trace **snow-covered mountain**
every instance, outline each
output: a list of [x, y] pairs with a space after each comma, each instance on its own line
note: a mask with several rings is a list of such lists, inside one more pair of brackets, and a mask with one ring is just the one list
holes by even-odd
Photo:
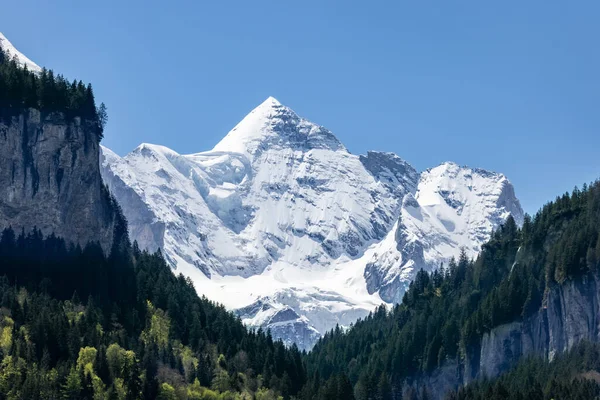
[[11, 58], [16, 57], [17, 63], [21, 66], [27, 66], [28, 70], [37, 73], [41, 73], [42, 69], [36, 64], [28, 58], [15, 48], [9, 40], [0, 32], [0, 48], [6, 53], [8, 53]]
[[[270, 328], [274, 336], [309, 349], [319, 336], [336, 325], [348, 326], [383, 302], [398, 302], [419, 268], [432, 270], [464, 249], [474, 257], [493, 230], [511, 214], [521, 224], [523, 213], [512, 186], [503, 175], [446, 163], [421, 173], [393, 153], [372, 152], [360, 156], [352, 155], [330, 131], [306, 120], [270, 97], [236, 125], [212, 151], [183, 155], [160, 145], [143, 144], [123, 158], [102, 146], [100, 160], [103, 179], [118, 200], [129, 223], [130, 236], [144, 249], [161, 250], [175, 271], [191, 277], [198, 291], [236, 311], [245, 323], [253, 327]], [[20, 64], [35, 72], [41, 72], [41, 68], [20, 52], [0, 32], [0, 47]]]
[[511, 184], [503, 175], [446, 163], [420, 174], [408, 163], [391, 153], [370, 152], [364, 156], [352, 155], [329, 130], [304, 119], [271, 97], [256, 108], [226, 135], [210, 152], [182, 155], [163, 146], [143, 144], [123, 158], [103, 147], [103, 179], [120, 202], [129, 221], [131, 235], [142, 247], [153, 250], [160, 248], [175, 270], [192, 278], [199, 292], [236, 310], [246, 324], [255, 327], [270, 328], [275, 336], [308, 349], [320, 335], [337, 324], [347, 326], [384, 301], [392, 303], [400, 300], [406, 287], [420, 267], [430, 270], [459, 253], [462, 246], [474, 257], [493, 230], [511, 214], [520, 222], [524, 216]]
[[518, 225], [522, 224], [524, 215], [519, 202], [516, 198], [513, 187], [504, 175], [466, 167], [461, 167], [454, 163], [447, 162], [422, 173], [415, 193], [408, 194], [404, 198], [400, 215], [388, 238], [377, 245], [375, 253], [366, 266], [365, 276], [369, 293], [379, 292], [381, 298], [387, 302], [400, 302], [407, 286], [419, 269], [431, 271], [443, 263], [447, 265], [451, 258], [457, 257], [459, 249], [464, 248], [470, 257], [474, 257], [479, 252], [481, 245], [489, 239], [490, 233], [512, 215]]

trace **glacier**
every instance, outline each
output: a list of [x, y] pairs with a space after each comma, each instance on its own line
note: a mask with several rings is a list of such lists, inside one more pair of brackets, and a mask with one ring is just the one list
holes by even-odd
[[242, 120], [210, 151], [183, 155], [161, 145], [143, 144], [122, 158], [104, 147], [101, 168], [105, 182], [120, 203], [129, 222], [131, 236], [143, 248], [152, 251], [160, 249], [175, 271], [191, 278], [198, 292], [236, 312], [247, 326], [271, 330], [273, 336], [308, 350], [322, 334], [338, 325], [346, 328], [382, 303], [396, 304], [419, 269], [433, 270], [459, 254], [461, 247], [473, 258], [493, 231], [511, 214], [519, 224], [524, 215], [513, 187], [504, 175], [447, 162], [421, 173], [395, 154], [371, 151], [364, 155], [354, 155], [328, 130], [301, 117], [270, 96]]

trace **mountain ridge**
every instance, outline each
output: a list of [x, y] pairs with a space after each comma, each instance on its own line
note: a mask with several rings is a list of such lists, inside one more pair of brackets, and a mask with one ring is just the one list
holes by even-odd
[[[267, 322], [287, 309], [290, 336], [286, 337], [283, 321], [278, 320], [279, 337], [291, 345], [299, 337], [312, 338], [315, 329], [320, 335], [337, 324], [347, 326], [382, 302], [397, 303], [419, 268], [431, 270], [458, 254], [464, 240], [441, 223], [439, 209], [445, 205], [418, 204], [423, 178], [435, 168], [420, 173], [395, 153], [370, 151], [365, 155], [352, 155], [332, 132], [297, 115], [292, 109], [270, 96], [238, 123], [212, 150], [184, 155], [160, 145], [143, 144], [122, 158], [109, 151], [101, 164], [105, 181], [122, 205], [130, 224], [130, 233], [145, 249], [161, 248], [173, 267], [194, 279], [199, 291], [233, 309], [251, 326], [276, 328]], [[522, 219], [522, 211], [513, 190], [505, 190], [506, 204], [495, 205], [503, 192], [502, 187], [513, 188], [503, 175], [462, 167], [448, 162], [435, 167], [452, 170], [446, 180], [475, 178], [475, 182], [443, 186], [448, 199], [455, 196], [465, 210], [470, 210], [486, 198], [491, 208], [477, 217], [480, 235], [468, 242], [471, 258], [477, 254], [477, 249], [512, 210], [517, 220]], [[414, 203], [435, 227], [435, 237], [429, 242], [422, 241], [427, 229], [412, 241], [405, 238], [407, 232], [414, 236], [415, 217], [409, 214]], [[443, 260], [432, 260], [440, 242], [451, 250]], [[466, 224], [466, 214], [456, 213], [448, 222], [460, 227]], [[269, 305], [269, 311], [256, 311], [255, 302]], [[303, 348], [311, 348], [311, 340], [297, 344]], [[465, 196], [473, 190], [485, 196]], [[322, 293], [331, 294], [325, 302]]]

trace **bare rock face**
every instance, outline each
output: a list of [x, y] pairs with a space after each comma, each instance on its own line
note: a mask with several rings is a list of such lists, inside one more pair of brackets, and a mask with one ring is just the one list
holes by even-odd
[[555, 356], [570, 349], [583, 340], [597, 342], [600, 338], [600, 295], [599, 276], [572, 281], [555, 288], [549, 292], [546, 306], [536, 314], [522, 322], [517, 322], [501, 326], [496, 328], [484, 336], [481, 344], [479, 365], [482, 373], [488, 376], [494, 376], [506, 370], [522, 357], [533, 354], [552, 360]]
[[71, 243], [84, 246], [91, 241], [99, 242], [107, 254], [112, 245], [115, 222], [117, 218], [115, 208], [107, 189], [103, 185], [99, 168], [99, 145], [94, 125], [77, 117], [68, 119], [60, 113], [46, 113], [33, 109], [17, 110], [0, 110], [0, 230], [11, 226], [17, 233], [23, 229], [27, 232], [35, 227], [45, 235], [54, 234]]
[[524, 358], [532, 355], [551, 360], [559, 354], [567, 351], [583, 340], [594, 342], [600, 341], [600, 275], [593, 276], [567, 282], [550, 290], [544, 307], [528, 318], [495, 327], [483, 336], [480, 343], [465, 351], [466, 358], [457, 360], [450, 360], [441, 368], [428, 375], [413, 378], [404, 382], [404, 388], [426, 386], [432, 398], [443, 398], [447, 391], [484, 377], [493, 378], [508, 370]]

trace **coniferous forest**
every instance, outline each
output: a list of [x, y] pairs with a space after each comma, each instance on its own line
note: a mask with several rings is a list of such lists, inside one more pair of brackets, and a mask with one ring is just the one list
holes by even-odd
[[136, 245], [115, 247], [110, 257], [105, 257], [99, 245], [91, 244], [83, 249], [66, 245], [63, 240], [53, 237], [44, 238], [39, 232], [15, 234], [11, 229], [5, 229], [0, 242], [0, 315], [0, 350], [2, 357], [0, 368], [0, 397], [15, 399], [137, 399], [141, 398], [228, 399], [249, 398], [272, 399], [280, 395], [287, 397], [298, 392], [304, 379], [301, 355], [297, 348], [286, 349], [281, 342], [274, 342], [268, 333], [247, 331], [240, 321], [222, 307], [198, 296], [190, 281], [174, 275], [160, 254], [141, 252]]
[[[54, 236], [44, 237], [38, 230], [17, 232], [4, 228], [0, 240], [0, 399], [341, 399], [429, 399], [427, 388], [402, 389], [406, 379], [430, 373], [448, 361], [466, 356], [486, 332], [502, 324], [523, 319], [540, 310], [549, 291], [561, 284], [596, 274], [600, 265], [600, 181], [560, 196], [518, 227], [511, 217], [498, 229], [474, 261], [464, 255], [433, 273], [419, 272], [400, 304], [390, 309], [382, 306], [347, 330], [337, 328], [325, 335], [308, 355], [274, 340], [268, 332], [248, 330], [230, 311], [198, 295], [190, 280], [174, 274], [160, 253], [150, 254], [129, 241], [125, 219], [115, 227], [113, 248], [107, 256], [96, 242], [80, 248]], [[551, 363], [535, 358], [527, 359], [499, 378], [480, 381], [447, 394], [449, 399], [505, 399], [595, 398], [600, 394], [600, 350], [596, 344], [583, 343]], [[0, 50], [0, 107], [3, 117], [28, 107], [91, 121], [100, 141], [107, 116], [105, 106], [96, 107], [91, 85], [68, 81], [44, 69], [39, 75], [27, 70]], [[111, 204], [120, 213], [117, 202]]]
[[27, 108], [34, 108], [44, 112], [59, 112], [68, 117], [79, 117], [92, 123], [99, 142], [102, 138], [102, 132], [107, 120], [106, 108], [103, 103], [97, 108], [91, 83], [86, 86], [81, 80], [69, 82], [61, 75], [55, 76], [52, 70], [43, 69], [41, 73], [37, 74], [19, 66], [16, 59], [11, 57], [0, 48], [0, 107], [3, 115], [9, 115]]

